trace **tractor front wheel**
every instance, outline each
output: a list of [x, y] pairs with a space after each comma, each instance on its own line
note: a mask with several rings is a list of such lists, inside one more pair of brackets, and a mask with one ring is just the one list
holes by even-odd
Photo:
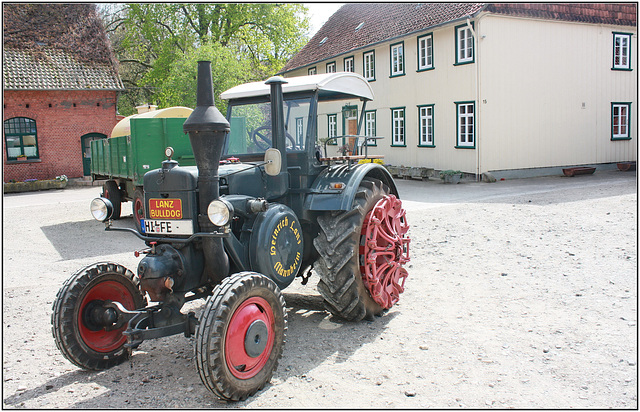
[[52, 331], [57, 347], [68, 360], [81, 368], [93, 370], [104, 370], [116, 365], [127, 359], [129, 353], [124, 346], [127, 338], [122, 334], [128, 325], [118, 326], [117, 312], [102, 305], [106, 301], [120, 302], [127, 310], [135, 310], [145, 307], [145, 301], [138, 287], [138, 281], [134, 274], [123, 266], [112, 263], [97, 263], [79, 270], [67, 280], [59, 291], [53, 304], [52, 323]]
[[202, 381], [208, 389], [222, 399], [234, 401], [244, 400], [264, 387], [271, 378], [282, 355], [287, 325], [287, 318], [284, 299], [277, 285], [270, 279], [263, 275], [252, 272], [242, 272], [226, 278], [214, 289], [213, 293], [207, 300], [196, 334], [196, 345], [195, 350], [197, 367]]
[[317, 288], [324, 299], [327, 309], [333, 314], [346, 320], [357, 321], [364, 319], [370, 320], [395, 304], [403, 291], [407, 272], [403, 265], [409, 261], [409, 240], [407, 233], [409, 227], [400, 200], [390, 193], [389, 188], [378, 180], [366, 179], [361, 182], [351, 210], [331, 213], [318, 218], [320, 233], [313, 243], [320, 256], [313, 267], [320, 277]]

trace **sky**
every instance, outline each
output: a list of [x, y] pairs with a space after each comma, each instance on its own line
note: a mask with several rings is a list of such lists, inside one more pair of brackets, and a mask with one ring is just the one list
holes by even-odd
[[325, 3], [316, 2], [312, 3], [303, 3], [309, 10], [308, 14], [310, 19], [310, 25], [309, 38], [313, 37], [313, 35], [317, 32], [333, 13], [337, 11], [344, 3]]

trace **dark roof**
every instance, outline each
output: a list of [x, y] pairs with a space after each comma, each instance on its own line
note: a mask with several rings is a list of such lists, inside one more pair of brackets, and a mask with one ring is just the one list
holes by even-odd
[[95, 4], [77, 4], [15, 3], [3, 5], [3, 85], [5, 90], [81, 90], [91, 89], [122, 90], [123, 86], [117, 72], [117, 64], [101, 21], [96, 12]]
[[68, 52], [51, 48], [42, 48], [37, 58], [30, 50], [4, 49], [3, 76], [4, 90], [125, 90], [118, 75], [111, 64], [81, 61], [73, 54]]
[[283, 73], [370, 46], [414, 33], [428, 30], [438, 26], [476, 16], [481, 11], [525, 17], [594, 23], [636, 26], [636, 3], [590, 3], [586, 4], [570, 3], [553, 4], [547, 3], [401, 3], [351, 3], [343, 6], [333, 14], [317, 33], [312, 38], [282, 69]]

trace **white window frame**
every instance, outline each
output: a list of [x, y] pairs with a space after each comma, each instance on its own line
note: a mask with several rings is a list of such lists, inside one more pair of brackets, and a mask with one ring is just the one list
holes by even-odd
[[326, 64], [326, 73], [335, 73], [336, 71], [336, 65], [335, 61]]
[[295, 119], [296, 125], [296, 143], [300, 145], [304, 140], [304, 118], [300, 117]]
[[473, 63], [475, 55], [473, 34], [471, 28], [466, 24], [455, 27], [456, 42], [455, 40], [456, 50], [456, 65], [463, 64]]
[[363, 53], [363, 76], [366, 80], [371, 81], [375, 81], [376, 77], [375, 76], [375, 51], [371, 50], [371, 51]]
[[456, 148], [475, 148], [475, 134], [476, 130], [475, 125], [475, 102], [456, 102], [457, 140]]
[[355, 72], [355, 70], [354, 57], [352, 56], [344, 59], [343, 66], [345, 72]]
[[308, 75], [313, 75], [317, 74], [317, 69], [314, 65], [314, 67], [308, 69]]
[[[365, 136], [370, 137], [376, 137], [376, 110], [371, 111], [365, 111]], [[367, 139], [367, 146], [377, 146], [377, 139]]]
[[613, 32], [613, 65], [612, 69], [617, 70], [631, 70], [630, 59], [631, 61], [631, 34], [625, 33], [621, 33]]
[[[328, 114], [328, 138], [332, 138], [337, 136], [337, 114]], [[334, 140], [331, 144], [336, 144]]]
[[433, 63], [433, 35], [434, 34], [430, 33], [423, 36], [418, 37], [418, 71], [430, 70], [434, 68]]
[[418, 145], [424, 147], [434, 147], [434, 105], [427, 105], [423, 106], [418, 106], [418, 112], [419, 124], [418, 128], [419, 134]]
[[390, 73], [391, 71], [390, 77], [401, 76], [405, 74], [404, 63], [404, 41], [399, 43], [393, 44], [390, 47], [390, 56], [391, 66]]
[[405, 107], [400, 107], [398, 108], [391, 108], [392, 116], [392, 142], [391, 146], [403, 147], [406, 146], [405, 139]]
[[612, 134], [611, 140], [626, 140], [630, 139], [630, 111], [631, 103], [625, 102], [624, 103], [618, 102], [611, 103]]

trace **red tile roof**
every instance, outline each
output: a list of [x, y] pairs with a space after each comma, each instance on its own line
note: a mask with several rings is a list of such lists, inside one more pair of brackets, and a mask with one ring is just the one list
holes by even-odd
[[487, 5], [486, 11], [498, 14], [506, 14], [514, 16], [589, 23], [618, 25], [627, 26], [636, 26], [637, 5], [634, 3], [492, 3]]
[[297, 54], [287, 62], [281, 73], [287, 72], [360, 49], [417, 32], [425, 31], [438, 26], [475, 16], [482, 11], [524, 17], [627, 26], [636, 26], [636, 3], [630, 3], [505, 3], [350, 3], [341, 7]]

